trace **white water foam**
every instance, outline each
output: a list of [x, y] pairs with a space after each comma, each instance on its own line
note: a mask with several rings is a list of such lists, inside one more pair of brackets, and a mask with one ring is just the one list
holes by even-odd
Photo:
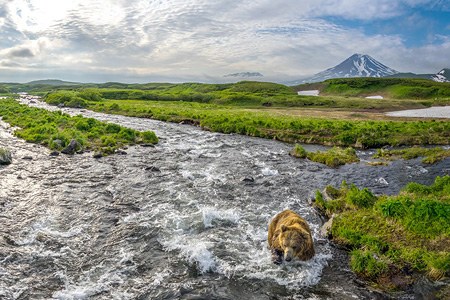
[[389, 185], [388, 181], [384, 178], [383, 177], [379, 177], [381, 178], [376, 179], [376, 182], [381, 184], [384, 185]]
[[[115, 287], [122, 285], [126, 281], [127, 273], [135, 271], [135, 266], [124, 263], [126, 262], [133, 261], [127, 253], [132, 251], [129, 249], [121, 249], [120, 257], [115, 257], [115, 259], [119, 260], [119, 264], [112, 264], [108, 269], [102, 264], [92, 267], [90, 270], [85, 272], [77, 282], [74, 282], [66, 276], [66, 274], [62, 271], [55, 273], [64, 283], [65, 286], [63, 290], [56, 291], [52, 294], [52, 298], [63, 300], [79, 300], [90, 299], [97, 295], [115, 290]], [[127, 292], [114, 291], [114, 298], [119, 299], [125, 299], [134, 298], [135, 295], [133, 295]], [[100, 276], [96, 275], [98, 272], [102, 272]]]
[[266, 167], [262, 169], [261, 172], [264, 176], [275, 176], [279, 175], [279, 174], [278, 170], [269, 168], [270, 167]]
[[160, 240], [160, 242], [164, 247], [168, 251], [173, 251], [175, 250], [180, 251], [180, 255], [187, 259], [190, 264], [195, 264], [199, 271], [202, 273], [213, 271], [216, 269], [216, 262], [214, 257], [210, 249], [213, 247], [213, 243], [205, 241], [199, 240], [195, 237], [191, 236], [176, 236], [171, 239], [165, 240]]
[[219, 221], [225, 221], [230, 222], [236, 224], [239, 222], [240, 217], [238, 213], [233, 209], [221, 210], [216, 207], [205, 207], [201, 209], [203, 218], [203, 223], [206, 229], [207, 228], [214, 227], [214, 221], [218, 220]]
[[[246, 218], [233, 209], [224, 209], [208, 206], [201, 207], [198, 213], [176, 217], [172, 214], [167, 215], [172, 221], [166, 225], [175, 225], [171, 232], [168, 232], [168, 236], [158, 239], [166, 251], [178, 251], [180, 256], [190, 264], [195, 265], [200, 273], [214, 272], [230, 278], [235, 276], [243, 278], [268, 280], [291, 289], [318, 284], [323, 269], [331, 257], [331, 251], [327, 244], [316, 247], [317, 255], [312, 259], [306, 262], [297, 262], [285, 263], [280, 266], [273, 264], [270, 251], [267, 247], [267, 226], [256, 227], [250, 223], [246, 222]], [[202, 218], [204, 229], [199, 231], [194, 230], [200, 216]], [[319, 229], [317, 226], [312, 226], [313, 236], [316, 237]], [[230, 223], [234, 226], [233, 232], [223, 226], [228, 227]], [[287, 199], [294, 203], [297, 199]]]

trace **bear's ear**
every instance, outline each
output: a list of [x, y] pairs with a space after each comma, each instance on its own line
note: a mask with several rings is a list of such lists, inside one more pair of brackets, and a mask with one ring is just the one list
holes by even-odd
[[281, 229], [280, 227], [281, 231], [281, 232], [285, 232], [287, 230], [287, 226], [285, 225], [281, 225]]

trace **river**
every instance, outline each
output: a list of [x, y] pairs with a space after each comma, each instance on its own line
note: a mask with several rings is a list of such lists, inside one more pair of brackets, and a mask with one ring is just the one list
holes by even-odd
[[[340, 185], [342, 180], [370, 188], [377, 193], [395, 194], [409, 181], [431, 183], [435, 176], [449, 174], [450, 159], [434, 165], [422, 165], [419, 160], [397, 161], [387, 166], [367, 166], [372, 151], [359, 151], [362, 162], [333, 169], [307, 160], [291, 158], [288, 154], [293, 145], [270, 140], [208, 132], [192, 126], [166, 123], [152, 120], [109, 115], [82, 110], [63, 108], [65, 112], [99, 119], [141, 130], [154, 130], [161, 142], [154, 147], [132, 146], [126, 149], [126, 155], [114, 155], [99, 159], [92, 158], [92, 153], [70, 156], [49, 157], [50, 150], [41, 146], [27, 143], [13, 136], [9, 127], [2, 122], [0, 128], [0, 146], [11, 149], [14, 160], [10, 166], [0, 166], [0, 298], [7, 299], [371, 299], [383, 297], [364, 285], [349, 271], [346, 254], [318, 235], [323, 221], [309, 203], [315, 191], [329, 184]], [[278, 212], [287, 208], [294, 209], [311, 224], [317, 255], [310, 261], [276, 265], [272, 264], [266, 242], [268, 222]], [[28, 104], [48, 108], [45, 104], [24, 99]], [[319, 146], [304, 145], [307, 150], [323, 149]], [[410, 299], [415, 294], [406, 294], [399, 297]]]

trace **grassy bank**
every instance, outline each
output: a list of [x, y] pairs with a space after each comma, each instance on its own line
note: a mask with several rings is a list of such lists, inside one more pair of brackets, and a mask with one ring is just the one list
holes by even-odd
[[348, 248], [351, 254], [351, 267], [355, 272], [384, 289], [403, 288], [395, 283], [409, 285], [415, 280], [410, 271], [425, 272], [431, 279], [438, 280], [450, 274], [450, 176], [437, 177], [432, 185], [428, 186], [415, 183], [408, 184], [398, 196], [375, 196], [367, 189], [359, 189], [353, 185], [348, 185], [344, 182], [340, 188], [327, 187], [324, 193], [317, 192], [315, 203], [319, 210], [330, 217], [335, 214], [330, 232], [333, 241]]
[[[294, 89], [280, 84], [261, 82], [240, 82], [233, 84], [201, 84], [197, 83], [129, 85], [112, 83], [100, 85], [96, 88], [87, 88], [68, 90], [61, 90], [49, 93], [45, 97], [45, 101], [53, 105], [62, 104], [72, 107], [84, 107], [101, 112], [156, 119], [164, 121], [198, 124], [208, 130], [227, 133], [236, 133], [265, 138], [276, 139], [292, 143], [310, 143], [362, 148], [373, 147], [411, 145], [450, 144], [450, 122], [429, 120], [425, 121], [389, 119], [381, 114], [367, 113], [371, 110], [379, 111], [430, 106], [442, 101], [450, 103], [450, 98], [428, 99], [375, 99], [347, 98], [343, 96], [317, 97], [298, 96]], [[392, 80], [358, 78], [352, 80], [363, 86], [359, 89], [372, 90], [366, 86], [368, 82], [383, 86]], [[441, 83], [440, 88], [445, 89], [446, 85]], [[409, 86], [407, 79], [402, 85]]]
[[326, 165], [330, 167], [337, 167], [348, 163], [359, 162], [359, 159], [354, 149], [350, 147], [345, 149], [337, 147], [334, 147], [326, 151], [308, 152], [300, 145], [296, 144], [294, 148], [290, 153], [293, 156], [299, 158], [307, 158], [312, 161], [321, 163]]
[[82, 150], [93, 150], [98, 151], [104, 154], [112, 154], [117, 149], [125, 145], [144, 143], [157, 143], [158, 139], [152, 131], [141, 132], [113, 124], [102, 122], [92, 118], [86, 118], [79, 116], [71, 117], [60, 112], [53, 112], [42, 109], [34, 108], [23, 105], [11, 99], [0, 99], [0, 115], [4, 121], [13, 126], [20, 127], [15, 131], [15, 135], [29, 142], [41, 144], [46, 146], [51, 149], [60, 151], [69, 145], [72, 140], [76, 140], [80, 146]]
[[410, 145], [450, 144], [450, 122], [442, 121], [415, 121], [341, 120], [324, 119], [308, 117], [304, 118], [293, 116], [272, 114], [270, 110], [249, 110], [245, 108], [193, 102], [171, 101], [113, 100], [90, 101], [86, 100], [86, 107], [95, 111], [122, 115], [157, 119], [164, 121], [177, 122], [186, 121], [190, 123], [197, 124], [208, 130], [226, 133], [235, 133], [295, 143], [310, 143], [343, 146], [352, 146], [360, 148], [371, 147]]

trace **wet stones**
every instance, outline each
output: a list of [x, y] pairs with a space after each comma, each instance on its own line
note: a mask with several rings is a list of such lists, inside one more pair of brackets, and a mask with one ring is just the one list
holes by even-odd
[[93, 154], [93, 158], [94, 158], [98, 159], [103, 157], [104, 156], [102, 152], [97, 151]]
[[50, 156], [54, 156], [52, 157], [58, 156], [61, 154], [57, 151], [52, 151], [49, 155]]
[[155, 145], [150, 143], [143, 143], [139, 145], [142, 147], [146, 147], [155, 148]]
[[119, 149], [118, 148], [115, 152], [115, 154], [122, 155], [127, 155], [127, 152], [123, 150]]
[[247, 183], [254, 183], [255, 181], [255, 179], [253, 177], [249, 176], [247, 177], [242, 177], [241, 180], [242, 182]]
[[72, 155], [76, 153], [77, 151], [81, 150], [81, 144], [77, 141], [73, 139], [72, 139], [67, 147], [62, 150], [61, 153], [66, 154]]
[[12, 157], [11, 153], [8, 149], [0, 148], [0, 165], [8, 165], [12, 163]]
[[332, 216], [328, 221], [324, 223], [320, 229], [320, 233], [322, 237], [328, 238], [332, 238], [331, 231], [334, 219], [335, 216], [333, 214]]
[[157, 172], [161, 172], [159, 168], [155, 166], [149, 166], [145, 168], [146, 171]]

